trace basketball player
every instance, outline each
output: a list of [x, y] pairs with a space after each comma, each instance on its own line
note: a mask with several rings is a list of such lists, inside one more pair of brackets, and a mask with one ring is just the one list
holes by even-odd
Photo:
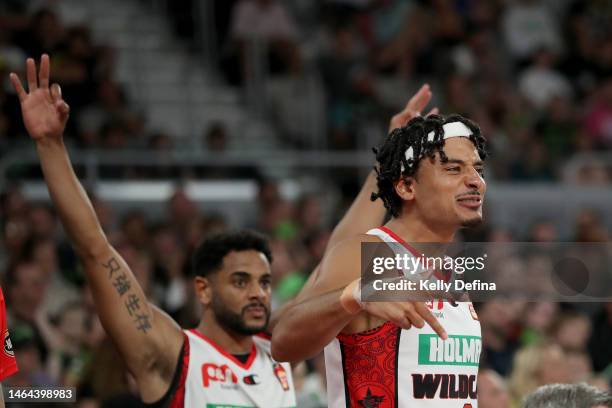
[[[270, 255], [265, 242], [255, 235], [247, 233], [221, 235], [206, 241], [198, 249], [195, 258], [196, 277], [194, 282], [197, 296], [203, 307], [203, 318], [196, 329], [184, 331], [165, 313], [149, 303], [126, 263], [109, 243], [100, 226], [89, 200], [75, 175], [61, 138], [69, 113], [69, 106], [63, 101], [58, 84], [49, 86], [49, 56], [42, 55], [38, 79], [34, 60], [27, 59], [28, 93], [24, 90], [16, 74], [11, 73], [11, 81], [20, 99], [25, 126], [36, 145], [46, 183], [63, 225], [84, 265], [100, 318], [107, 332], [114, 341], [136, 382], [143, 401], [161, 406], [237, 406], [286, 407], [296, 405], [289, 365], [275, 363], [269, 355], [269, 340], [252, 334], [264, 330], [269, 317], [270, 275]], [[369, 201], [366, 192], [372, 189], [376, 179], [371, 175], [351, 208], [332, 234], [332, 244], [379, 224], [384, 216], [384, 206]], [[405, 122], [426, 106], [432, 95], [426, 85], [410, 100], [405, 109], [393, 118], [392, 125]]]
[[410, 253], [419, 256], [409, 242], [451, 243], [459, 227], [477, 225], [482, 219], [482, 203], [486, 187], [483, 179], [484, 141], [476, 124], [457, 115], [445, 118], [434, 114], [426, 118], [416, 117], [404, 127], [394, 130], [377, 151], [378, 171], [377, 183], [378, 191], [372, 198], [380, 198], [393, 218], [385, 225], [341, 242], [325, 256], [316, 281], [304, 289], [299, 302], [291, 306], [281, 317], [273, 332], [272, 355], [279, 361], [306, 359], [325, 349], [329, 407], [476, 407], [476, 379], [481, 345], [480, 326], [470, 302], [363, 302], [360, 294], [361, 246], [363, 242], [399, 243]]
[[[7, 326], [5, 302], [2, 290], [0, 287], [0, 333], [2, 336], [3, 341], [2, 352], [0, 352], [0, 382], [18, 371], [18, 368], [15, 357]], [[4, 408], [4, 401], [2, 387], [0, 383], [0, 408]]]

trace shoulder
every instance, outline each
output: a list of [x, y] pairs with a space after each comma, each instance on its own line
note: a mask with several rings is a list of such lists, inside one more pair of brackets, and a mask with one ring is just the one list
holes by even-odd
[[257, 348], [263, 349], [266, 353], [270, 354], [271, 350], [271, 345], [272, 337], [270, 334], [261, 332], [263, 333], [259, 333], [252, 336], [253, 340], [254, 343]]
[[341, 241], [336, 245], [329, 251], [329, 256], [337, 256], [340, 254], [344, 254], [354, 252], [358, 253], [361, 249], [363, 243], [378, 243], [383, 242], [377, 235], [363, 234], [358, 234]]
[[362, 246], [366, 243], [378, 243], [382, 242], [379, 237], [365, 234], [359, 234], [341, 241], [326, 254], [321, 264], [320, 270], [313, 285], [315, 292], [320, 293], [330, 290], [334, 290], [360, 277], [362, 252]]

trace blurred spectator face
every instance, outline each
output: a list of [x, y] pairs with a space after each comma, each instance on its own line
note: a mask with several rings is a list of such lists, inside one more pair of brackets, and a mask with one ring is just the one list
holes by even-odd
[[526, 315], [526, 322], [527, 326], [533, 328], [537, 330], [545, 331], [549, 328], [552, 321], [558, 312], [558, 304], [553, 302], [539, 302], [532, 305], [532, 306]]
[[446, 91], [448, 104], [452, 111], [461, 112], [470, 112], [472, 107], [472, 102], [469, 96], [472, 95], [471, 87], [467, 78], [459, 75], [454, 75], [449, 78], [446, 84]]
[[555, 345], [552, 345], [545, 350], [542, 356], [536, 372], [536, 379], [539, 385], [558, 383], [566, 383], [570, 381], [571, 374], [570, 373], [565, 354], [559, 346]]
[[482, 326], [496, 331], [500, 333], [504, 334], [511, 330], [524, 309], [524, 303], [518, 301], [514, 302], [507, 301], [503, 302], [498, 302], [493, 301], [484, 303], [478, 314]]
[[54, 238], [57, 228], [56, 217], [50, 208], [43, 205], [35, 206], [30, 210], [29, 215], [30, 222], [34, 236], [38, 238]]
[[[198, 232], [193, 231], [194, 237], [196, 233], [201, 235], [204, 231], [208, 233], [212, 233], [221, 232], [228, 229], [229, 227], [226, 220], [222, 215], [218, 214], [209, 214], [203, 221], [203, 225], [199, 225], [200, 229]], [[196, 245], [199, 241], [202, 236], [198, 236], [198, 242], [191, 241]]]
[[60, 316], [58, 327], [59, 330], [65, 338], [67, 340], [73, 344], [78, 344], [82, 343], [86, 332], [86, 321], [87, 315], [82, 305], [78, 304], [74, 304], [63, 310]]
[[567, 350], [585, 350], [591, 331], [591, 325], [587, 316], [583, 315], [577, 315], [566, 319], [562, 318], [553, 335], [555, 341], [562, 347]]
[[331, 234], [328, 230], [316, 232], [307, 238], [307, 245], [311, 259], [318, 260], [322, 259], [324, 255]]
[[195, 204], [187, 195], [183, 190], [179, 190], [172, 196], [170, 200], [169, 207], [172, 219], [181, 223], [184, 222], [194, 221], [197, 216], [197, 208]]
[[24, 196], [20, 190], [16, 188], [12, 188], [2, 194], [2, 198], [1, 205], [2, 215], [5, 219], [11, 217], [23, 215], [27, 212], [28, 204]]
[[78, 28], [71, 30], [67, 37], [69, 42], [68, 46], [70, 54], [75, 57], [80, 58], [88, 57], [92, 53], [92, 49], [89, 32], [87, 28], [83, 27], [78, 27]]
[[170, 255], [175, 252], [180, 250], [180, 246], [176, 237], [173, 231], [169, 228], [164, 227], [159, 229], [155, 234], [153, 243], [154, 249], [154, 254], [160, 256], [165, 256]]
[[269, 207], [265, 211], [261, 216], [260, 223], [260, 227], [264, 230], [272, 233], [276, 232], [275, 229], [281, 225], [281, 223], [291, 219], [293, 214], [293, 206], [287, 201], [282, 199], [275, 202]]
[[539, 222], [532, 226], [530, 236], [530, 240], [536, 242], [553, 242], [557, 240], [557, 234], [555, 226], [551, 222], [543, 221], [544, 222]]
[[[19, 369], [20, 377], [23, 376], [25, 381], [30, 381], [30, 375], [35, 373], [40, 369], [41, 363], [40, 355], [37, 346], [32, 342], [28, 342], [27, 344], [19, 345], [19, 351], [16, 355], [17, 362]], [[32, 385], [30, 384], [23, 384], [26, 385]]]
[[114, 123], [104, 127], [103, 132], [102, 139], [103, 137], [103, 143], [106, 148], [117, 149], [125, 146], [127, 142], [127, 136], [126, 129], [122, 125], [117, 123]]
[[55, 13], [48, 10], [44, 10], [39, 12], [33, 22], [33, 27], [39, 40], [44, 41], [45, 44], [55, 45], [62, 37], [63, 28]]
[[36, 310], [42, 303], [44, 299], [48, 281], [42, 269], [36, 263], [22, 263], [16, 266], [15, 273], [15, 281], [12, 287], [9, 289], [11, 294], [11, 305], [16, 312], [20, 311], [16, 309], [27, 308], [31, 310]]
[[274, 182], [268, 181], [260, 184], [258, 192], [258, 200], [260, 207], [260, 209], [265, 210], [270, 206], [281, 199], [278, 185]]
[[112, 230], [113, 220], [114, 216], [111, 207], [107, 203], [90, 194], [90, 198], [98, 219], [100, 223], [104, 230]]
[[137, 248], [143, 248], [147, 245], [148, 239], [148, 233], [146, 217], [143, 213], [138, 212], [127, 215], [122, 224], [122, 230], [123, 234], [129, 243], [133, 245]]
[[567, 363], [565, 354], [559, 345], [552, 343], [537, 343], [521, 349], [515, 354], [510, 382], [513, 398], [520, 399], [541, 385], [555, 383], [567, 383], [570, 379], [569, 367]]
[[274, 240], [270, 243], [270, 247], [274, 261], [271, 267], [275, 283], [279, 281], [288, 273], [296, 270], [296, 265], [293, 257], [286, 243], [280, 240]]
[[24, 218], [13, 217], [6, 220], [3, 231], [4, 241], [4, 245], [9, 254], [20, 254], [23, 247], [30, 235], [30, 225]]
[[322, 219], [322, 211], [320, 202], [316, 196], [307, 196], [302, 199], [298, 206], [298, 213], [299, 221], [302, 226], [312, 230], [317, 228], [317, 226], [321, 225]]
[[98, 98], [101, 104], [108, 110], [113, 110], [119, 108], [123, 105], [123, 96], [120, 87], [115, 83], [108, 80], [103, 82], [99, 85], [98, 92]]
[[44, 274], [48, 280], [54, 272], [57, 272], [58, 266], [58, 261], [57, 250], [54, 241], [47, 239], [49, 240], [40, 241], [35, 244], [32, 255], [32, 259], [44, 273]]
[[480, 408], [510, 408], [510, 398], [506, 386], [502, 377], [494, 371], [489, 369], [484, 369], [478, 376], [478, 404]]
[[607, 231], [602, 227], [599, 215], [593, 211], [587, 209], [580, 212], [576, 221], [576, 241], [581, 242], [598, 242], [607, 240]]
[[208, 151], [215, 152], [221, 152], [227, 150], [227, 135], [226, 131], [224, 127], [221, 123], [217, 123], [212, 125], [208, 130], [205, 137], [205, 146]]
[[[483, 199], [486, 189], [486, 184], [479, 173], [469, 165], [463, 166], [440, 163], [440, 154], [436, 152], [435, 163], [425, 158], [420, 161], [416, 177], [410, 185], [414, 195], [407, 205], [413, 205], [417, 214], [424, 219], [449, 228], [466, 227], [478, 225], [482, 220], [482, 203], [467, 203], [459, 201], [460, 197], [469, 194], [479, 194]], [[462, 160], [467, 163], [475, 163], [480, 160], [474, 145], [469, 139], [462, 137], [456, 137], [445, 140], [444, 151], [449, 160], [455, 159]]]

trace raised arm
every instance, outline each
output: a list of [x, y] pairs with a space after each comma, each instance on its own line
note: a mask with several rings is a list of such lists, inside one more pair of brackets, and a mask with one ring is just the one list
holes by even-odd
[[130, 371], [136, 378], [143, 401], [150, 402], [159, 399], [169, 386], [183, 341], [181, 330], [172, 319], [156, 308], [149, 304], [142, 290], [127, 264], [109, 243], [99, 223], [90, 201], [75, 174], [63, 142], [63, 133], [69, 114], [69, 107], [62, 98], [59, 84], [49, 85], [50, 62], [48, 55], [42, 55], [38, 77], [34, 60], [27, 59], [27, 73], [28, 93], [24, 89], [17, 75], [11, 72], [10, 78], [20, 100], [24, 124], [31, 137], [35, 142], [42, 169], [50, 195], [66, 232], [85, 268], [87, 279], [92, 291], [98, 313], [103, 326], [118, 348]]
[[[353, 236], [364, 233], [371, 229], [382, 225], [386, 211], [381, 200], [372, 201], [370, 198], [372, 192], [377, 191], [376, 174], [374, 170], [369, 174], [356, 198], [339, 223], [335, 226], [327, 246], [326, 252], [339, 243]], [[392, 117], [389, 124], [389, 134], [393, 130], [404, 125], [411, 119], [421, 114], [432, 98], [432, 93], [428, 84], [424, 84], [411, 98], [402, 110]], [[433, 108], [427, 115], [437, 113], [437, 108]]]
[[[366, 232], [371, 229], [382, 225], [386, 212], [381, 200], [371, 201], [371, 192], [377, 191], [376, 173], [373, 169], [367, 177], [360, 191], [347, 211], [334, 229], [331, 235], [325, 251], [327, 253], [339, 243], [347, 239]], [[432, 98], [432, 93], [428, 84], [424, 84], [411, 98], [402, 110], [392, 117], [389, 124], [389, 134], [393, 130], [406, 124], [410, 119], [421, 114]], [[282, 306], [273, 313], [268, 329], [271, 333], [285, 312], [295, 304], [304, 300], [305, 295], [319, 277], [321, 272], [321, 265], [319, 264], [310, 275], [302, 290], [296, 297]], [[437, 113], [437, 108], [433, 108], [427, 115]]]

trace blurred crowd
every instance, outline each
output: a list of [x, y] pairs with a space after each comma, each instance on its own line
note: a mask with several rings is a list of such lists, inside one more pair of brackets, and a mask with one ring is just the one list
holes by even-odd
[[[101, 402], [126, 404], [135, 398], [125, 368], [99, 323], [80, 265], [69, 244], [64, 238], [54, 210], [48, 204], [28, 201], [18, 187], [12, 187], [3, 192], [0, 203], [0, 216], [2, 220], [2, 285], [7, 302], [11, 335], [21, 372], [6, 381], [12, 385], [70, 385], [78, 387], [80, 398], [86, 403]], [[522, 301], [486, 301], [476, 305], [483, 332], [482, 377], [479, 387], [483, 407], [504, 407], [512, 401], [516, 402], [541, 384], [587, 382], [603, 389], [609, 389], [612, 373], [612, 303], [576, 303], [530, 302]], [[94, 207], [110, 240], [131, 267], [149, 299], [166, 311], [184, 327], [193, 327], [197, 324], [200, 307], [194, 296], [190, 263], [191, 253], [203, 235], [228, 228], [228, 222], [220, 215], [200, 207], [178, 188], [168, 201], [163, 218], [152, 218], [142, 209], [135, 209], [118, 216], [108, 204], [92, 196]], [[295, 296], [323, 254], [334, 224], [324, 223], [320, 196], [307, 195], [294, 202], [283, 199], [276, 184], [269, 182], [260, 184], [256, 205], [258, 215], [249, 226], [270, 236], [273, 255], [273, 307], [277, 307]], [[545, 242], [563, 241], [592, 242], [609, 241], [609, 232], [601, 226], [593, 212], [585, 210], [576, 218], [573, 236], [559, 237], [552, 222], [541, 221], [533, 225], [527, 236], [518, 236], [508, 231], [485, 226], [462, 234], [462, 239], [497, 242], [520, 241]], [[294, 368], [301, 407], [325, 407], [325, 378], [323, 357], [319, 356]]]
[[[250, 69], [245, 51], [253, 37], [267, 44], [270, 76], [299, 78], [314, 72], [322, 83], [326, 100], [327, 146], [331, 149], [357, 149], [355, 134], [375, 123], [380, 129], [420, 82], [431, 82], [440, 111], [462, 113], [478, 122], [492, 145], [491, 172], [496, 179], [535, 181], [560, 179], [564, 162], [580, 151], [608, 151], [612, 146], [612, 3], [604, 1], [332, 0], [326, 2], [263, 0], [216, 0], [215, 5], [221, 68], [228, 83], [243, 84]], [[79, 263], [64, 237], [53, 209], [46, 203], [28, 201], [19, 186], [7, 187], [0, 196], [0, 276], [8, 307], [11, 336], [21, 372], [6, 381], [11, 385], [77, 385], [81, 406], [125, 406], [136, 399], [132, 382], [99, 322]], [[0, 2], [0, 158], [13, 146], [27, 142], [17, 101], [6, 80], [10, 71], [23, 72], [25, 58], [47, 52], [53, 56], [53, 80], [59, 82], [72, 109], [66, 139], [83, 148], [121, 149], [131, 147], [165, 150], [173, 148], [172, 135], [146, 132], [145, 115], [132, 105], [113, 72], [116, 55], [110, 44], [94, 44], [88, 26], [68, 26], [51, 9], [31, 9], [28, 0]], [[609, 389], [612, 376], [612, 304], [516, 303], [477, 304], [484, 340], [479, 391], [482, 408], [510, 406], [540, 385], [555, 382], [588, 382], [602, 389]], [[203, 235], [228, 228], [229, 222], [219, 214], [202, 209], [178, 188], [168, 202], [163, 218], [153, 218], [144, 207], [119, 215], [106, 203], [92, 195], [93, 205], [110, 240], [129, 264], [149, 299], [187, 328], [197, 323], [199, 307], [191, 289], [190, 254]], [[344, 211], [344, 204], [333, 211], [332, 223], [326, 221], [320, 195], [306, 195], [294, 202], [283, 199], [277, 184], [259, 179], [256, 218], [246, 225], [269, 235], [273, 252], [274, 306], [281, 305], [296, 294], [322, 256], [334, 223]], [[487, 224], [464, 234], [463, 239], [477, 241], [537, 241], [609, 242], [611, 232], [603, 226], [597, 213], [584, 209], [575, 220], [571, 236], [560, 236], [552, 219], [534, 223], [525, 237]], [[324, 362], [320, 356], [294, 368], [301, 407], [326, 407]], [[213, 152], [227, 151], [230, 135], [221, 122], [206, 130], [201, 141], [204, 149]], [[594, 161], [579, 180], [584, 183], [609, 183], [612, 169]], [[184, 10], [177, 5], [172, 14], [180, 35], [195, 35], [184, 22]], [[206, 168], [195, 174], [202, 177], [234, 177], [238, 174]], [[162, 171], [147, 176], [177, 177]], [[297, 148], [302, 145], [288, 135]]]
[[[505, 0], [478, 1], [473, 0], [332, 0], [324, 2], [257, 0], [215, 1], [222, 71], [230, 81], [240, 82], [248, 77], [252, 61], [247, 58], [248, 45], [256, 41], [268, 45], [267, 64], [271, 77], [290, 76], [297, 78], [312, 73], [321, 80], [326, 102], [327, 146], [332, 149], [353, 149], [359, 146], [355, 135], [375, 124], [381, 129], [418, 83], [429, 82], [433, 85], [435, 103], [443, 113], [460, 113], [478, 122], [491, 144], [493, 169], [491, 173], [495, 178], [528, 181], [559, 180], [564, 163], [577, 152], [609, 151], [612, 146], [612, 133], [609, 126], [612, 114], [612, 7], [609, 2], [594, 0], [581, 1]], [[594, 161], [579, 176], [580, 182], [607, 183], [611, 178], [610, 168]]]
[[[479, 123], [490, 142], [491, 157], [490, 176], [500, 180], [544, 181], [561, 179], [564, 165], [575, 153], [609, 151], [612, 146], [612, 78], [612, 7], [609, 2], [596, 0], [490, 0], [330, 0], [322, 2], [263, 0], [216, 0], [208, 12], [213, 13], [218, 70], [228, 83], [242, 85], [256, 68], [248, 50], [256, 43], [265, 50], [265, 64], [270, 78], [294, 79], [315, 78], [323, 93], [326, 130], [323, 145], [330, 149], [363, 149], [371, 147], [372, 138], [355, 137], [371, 128], [380, 137], [388, 120], [423, 81], [432, 84], [434, 102], [443, 113], [459, 112]], [[111, 44], [94, 43], [89, 26], [65, 24], [53, 8], [35, 8], [45, 1], [15, 0], [0, 4], [0, 73], [4, 79], [9, 71], [23, 72], [24, 58], [46, 52], [53, 56], [53, 80], [60, 83], [73, 112], [66, 137], [79, 146], [111, 149], [146, 148], [157, 150], [179, 149], [172, 135], [147, 130], [145, 113], [133, 104], [112, 71], [118, 55]], [[23, 139], [23, 129], [18, 113], [17, 99], [6, 80], [0, 90], [0, 152]], [[288, 108], [297, 104], [308, 111], [318, 109], [298, 99], [295, 93], [282, 95], [272, 119], [289, 114], [279, 126], [284, 141], [297, 150], [309, 145], [287, 122], [299, 123], [299, 113]], [[166, 2], [168, 16], [178, 35], [192, 42], [203, 32], [195, 26], [193, 1]], [[593, 159], [575, 176], [578, 182], [600, 184], [611, 181], [610, 165]], [[206, 136], [226, 124], [216, 123], [203, 130], [202, 150], [212, 150]], [[226, 139], [240, 140], [241, 135], [224, 133]]]

